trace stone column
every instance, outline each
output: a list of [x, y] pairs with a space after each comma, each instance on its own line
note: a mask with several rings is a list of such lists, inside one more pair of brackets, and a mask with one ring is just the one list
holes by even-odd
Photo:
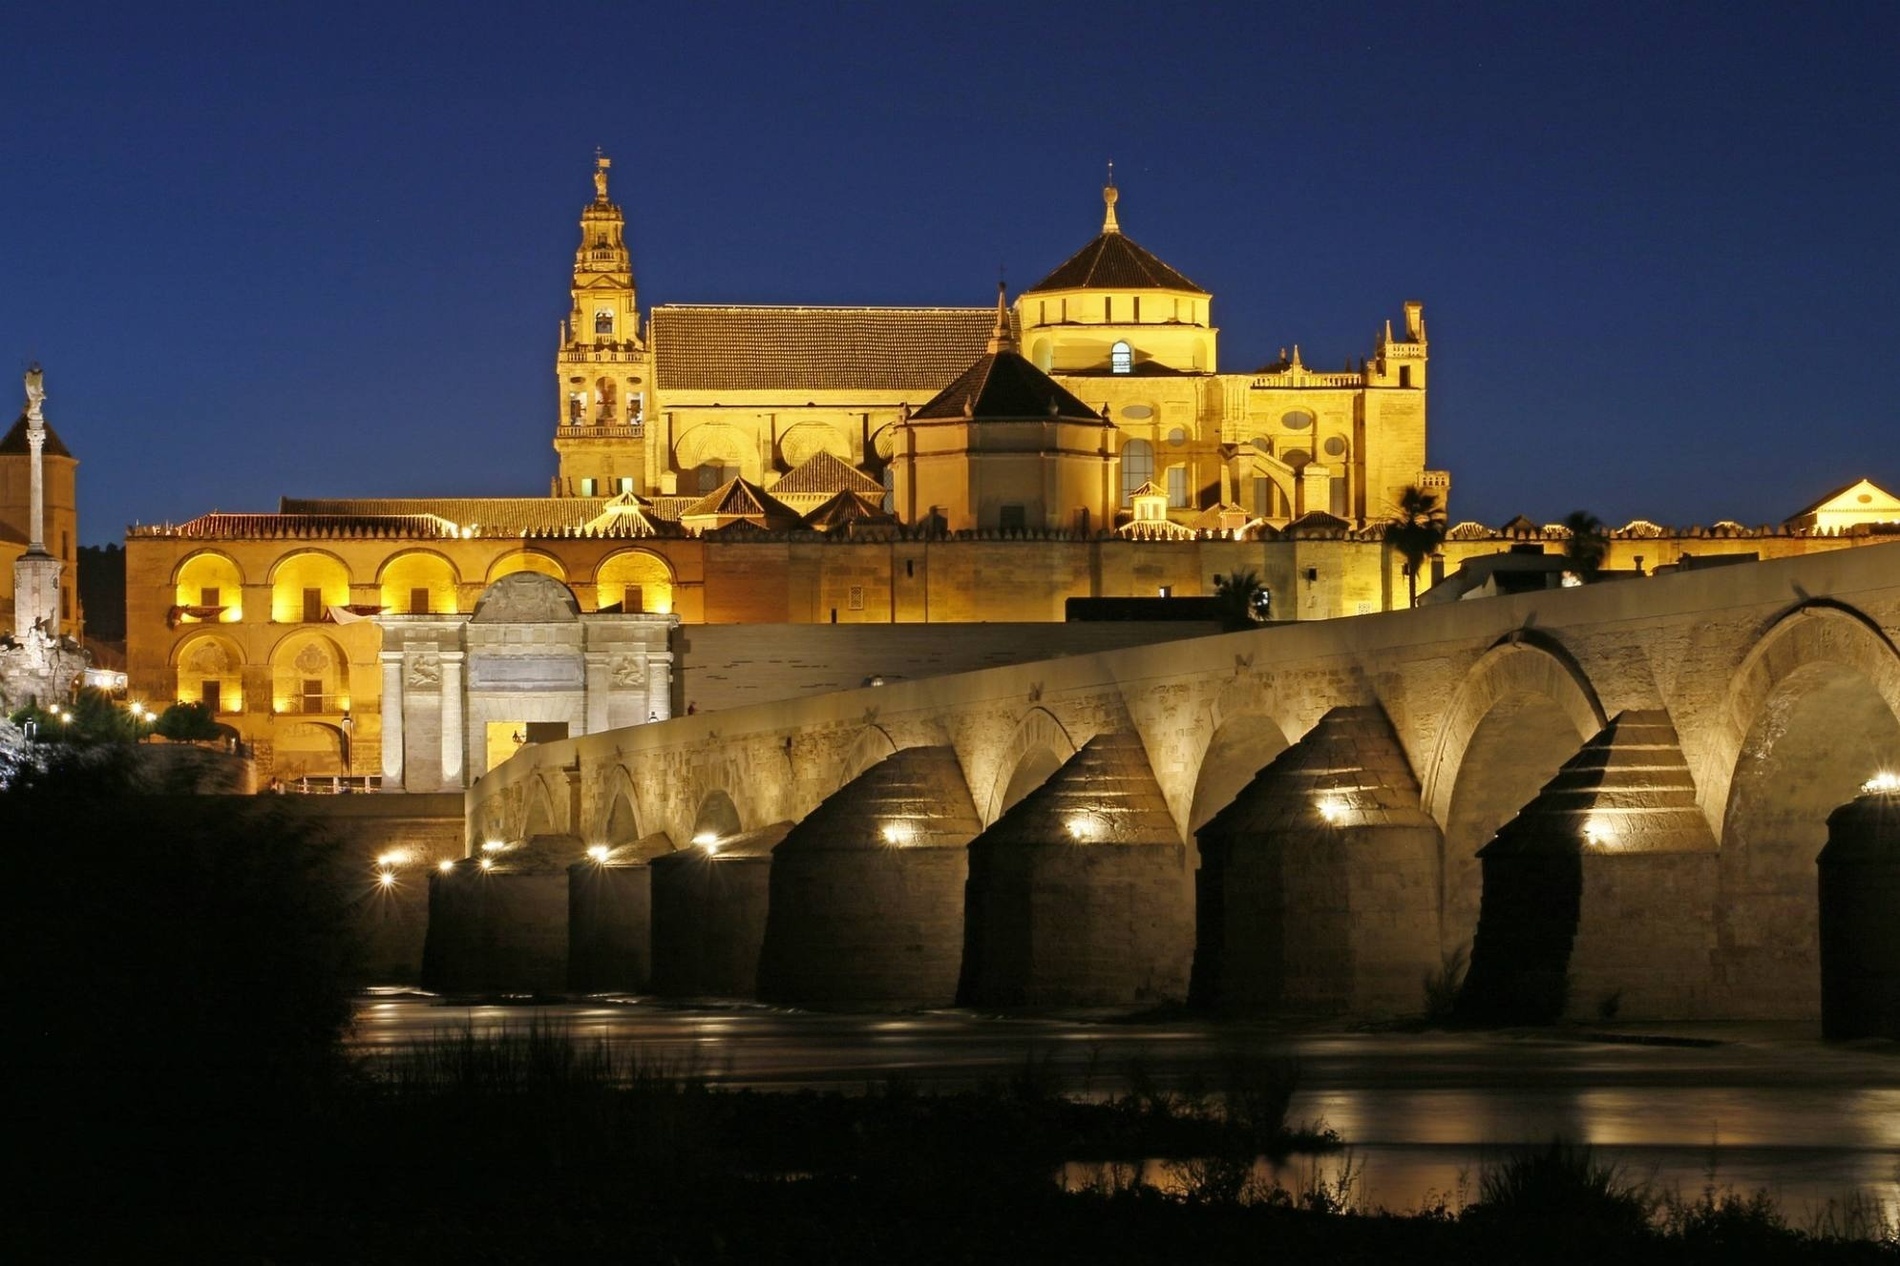
[[647, 661], [647, 715], [661, 721], [669, 719], [671, 715], [671, 681], [673, 656], [670, 651], [648, 652]]
[[381, 699], [382, 747], [382, 788], [387, 791], [402, 787], [404, 774], [403, 766], [404, 738], [402, 689], [404, 684], [402, 651], [381, 651], [382, 679]]
[[45, 553], [43, 522], [43, 451], [45, 433], [38, 408], [36, 404], [30, 415], [31, 425], [27, 435], [30, 452], [30, 533], [29, 552], [36, 554]]
[[598, 734], [610, 728], [610, 714], [609, 707], [612, 688], [612, 677], [608, 653], [601, 651], [587, 651], [584, 656], [585, 665], [583, 715], [584, 734]]
[[443, 783], [445, 787], [462, 788], [466, 786], [465, 757], [466, 744], [464, 710], [463, 675], [465, 652], [445, 651], [440, 654], [441, 724], [441, 750]]

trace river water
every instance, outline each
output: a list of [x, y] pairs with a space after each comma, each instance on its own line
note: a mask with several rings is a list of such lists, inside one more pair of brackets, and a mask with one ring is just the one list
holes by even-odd
[[1291, 1117], [1332, 1127], [1348, 1147], [1342, 1154], [1295, 1159], [1277, 1177], [1289, 1186], [1336, 1179], [1349, 1162], [1356, 1177], [1350, 1195], [1361, 1207], [1406, 1210], [1475, 1197], [1481, 1172], [1517, 1147], [1561, 1138], [1590, 1145], [1633, 1178], [1694, 1197], [1706, 1188], [1768, 1191], [1797, 1226], [1853, 1201], [1900, 1220], [1900, 1043], [1823, 1044], [1809, 1027], [1757, 1025], [1618, 1026], [1615, 1032], [1460, 1033], [1327, 1030], [1172, 1019], [1152, 1022], [1078, 1018], [1005, 1018], [952, 1010], [903, 1016], [838, 1016], [750, 1006], [675, 1007], [609, 997], [555, 1005], [455, 1005], [414, 993], [380, 992], [360, 1001], [352, 1043], [361, 1052], [393, 1058], [439, 1034], [520, 1029], [536, 1018], [560, 1025], [577, 1038], [631, 1047], [699, 1068], [713, 1084], [764, 1089], [859, 1090], [897, 1075], [923, 1086], [954, 1090], [1007, 1080], [1034, 1064], [1039, 1076], [1073, 1093], [1109, 1093], [1138, 1079], [1163, 1088], [1218, 1087], [1235, 1058], [1291, 1058], [1299, 1064]]

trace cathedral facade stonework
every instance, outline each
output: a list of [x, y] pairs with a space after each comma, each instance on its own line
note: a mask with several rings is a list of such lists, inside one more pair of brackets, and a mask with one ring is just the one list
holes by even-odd
[[[1422, 303], [1405, 302], [1401, 334], [1387, 321], [1369, 357], [1331, 372], [1307, 366], [1297, 346], [1244, 373], [1221, 372], [1212, 295], [1122, 233], [1112, 184], [1099, 234], [1013, 302], [1008, 333], [1023, 357], [1111, 425], [1104, 456], [1116, 469], [1106, 491], [1074, 492], [1030, 526], [1103, 529], [1128, 514], [1134, 490], [1151, 481], [1168, 494], [1168, 516], [1187, 523], [1216, 507], [1274, 526], [1317, 512], [1356, 526], [1389, 518], [1406, 486], [1426, 487], [1445, 503], [1450, 477], [1427, 467], [1426, 444], [1428, 349]], [[608, 159], [597, 159], [594, 200], [585, 206], [557, 359], [556, 496], [700, 497], [736, 475], [768, 488], [822, 451], [891, 483], [890, 470], [913, 414], [983, 354], [994, 324], [989, 309], [659, 305], [643, 327], [622, 209], [608, 197]], [[945, 514], [950, 531], [994, 526]]]

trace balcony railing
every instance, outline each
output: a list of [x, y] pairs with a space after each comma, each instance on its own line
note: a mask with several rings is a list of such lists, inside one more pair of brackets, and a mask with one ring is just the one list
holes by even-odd
[[304, 716], [340, 715], [351, 710], [349, 696], [340, 694], [312, 695], [293, 693], [283, 698], [276, 710], [279, 715]]
[[562, 425], [557, 427], [557, 439], [639, 439], [644, 437], [644, 423], [635, 423], [627, 425], [598, 424]]

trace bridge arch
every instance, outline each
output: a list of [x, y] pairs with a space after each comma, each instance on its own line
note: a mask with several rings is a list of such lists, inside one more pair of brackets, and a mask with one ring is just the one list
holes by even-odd
[[843, 758], [836, 786], [841, 788], [898, 750], [896, 742], [884, 728], [870, 723], [859, 735]]
[[634, 843], [643, 837], [638, 795], [627, 764], [615, 762], [607, 772], [602, 785], [601, 806], [593, 835], [589, 842], [616, 848]]
[[1718, 980], [1743, 982], [1717, 1004], [1728, 1013], [1746, 1016], [1804, 1017], [1819, 1014], [1818, 909], [1815, 860], [1827, 838], [1826, 817], [1876, 774], [1900, 772], [1900, 652], [1876, 623], [1851, 608], [1828, 602], [1807, 602], [1777, 617], [1741, 663], [1730, 686], [1724, 757], [1707, 795], [1719, 797], [1718, 837], [1721, 845], [1717, 930]]
[[553, 798], [544, 779], [538, 776], [529, 780], [525, 795], [523, 825], [520, 837], [524, 843], [533, 840], [536, 836], [555, 834], [561, 829], [554, 807]]
[[1447, 950], [1467, 943], [1474, 932], [1483, 888], [1477, 851], [1553, 777], [1563, 763], [1608, 722], [1592, 684], [1572, 656], [1553, 638], [1520, 630], [1493, 644], [1466, 672], [1440, 724], [1436, 743], [1422, 780], [1422, 807], [1441, 827], [1440, 934]]
[[984, 807], [984, 824], [992, 824], [1007, 810], [1042, 783], [1076, 752], [1077, 745], [1057, 718], [1045, 708], [1034, 707], [1022, 718], [1002, 756]]
[[704, 844], [742, 833], [744, 828], [739, 812], [730, 794], [723, 788], [714, 787], [705, 792], [696, 808], [692, 830], [692, 843]]
[[1221, 690], [1209, 709], [1209, 739], [1200, 756], [1187, 824], [1189, 837], [1236, 797], [1255, 775], [1290, 745], [1298, 725], [1285, 715], [1276, 694], [1255, 677], [1237, 678]]

